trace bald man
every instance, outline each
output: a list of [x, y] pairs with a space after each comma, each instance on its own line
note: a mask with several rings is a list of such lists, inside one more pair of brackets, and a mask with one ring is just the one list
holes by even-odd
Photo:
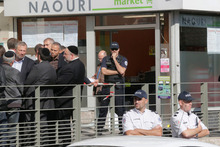
[[52, 45], [55, 41], [51, 38], [46, 38], [44, 41], [44, 47], [49, 49], [50, 53], [51, 51]]
[[[101, 66], [102, 60], [106, 55], [107, 57], [107, 54], [105, 50], [101, 50], [98, 54], [98, 59], [100, 63], [99, 63], [97, 67], [97, 71], [93, 77], [91, 78], [95, 80], [94, 85], [96, 87], [98, 83], [104, 83], [104, 76], [101, 72]], [[101, 90], [101, 89], [97, 87], [96, 90]], [[97, 94], [96, 92], [99, 92], [97, 91], [94, 93]]]

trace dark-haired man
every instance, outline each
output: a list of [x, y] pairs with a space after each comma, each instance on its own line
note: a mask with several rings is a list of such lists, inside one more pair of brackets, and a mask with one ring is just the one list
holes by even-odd
[[15, 53], [16, 51], [16, 45], [19, 41], [15, 38], [9, 38], [7, 41], [7, 46], [9, 51], [11, 51]]
[[[46, 48], [40, 48], [38, 51], [38, 56], [39, 64], [36, 64], [32, 69], [27, 78], [25, 82], [25, 85], [55, 85], [56, 77], [56, 71], [51, 65], [48, 60], [50, 60], [50, 51]], [[45, 111], [44, 109], [54, 109], [55, 107], [54, 100], [51, 98], [54, 97], [53, 87], [49, 86], [41, 86], [40, 89], [40, 97], [43, 99], [40, 99], [40, 109], [42, 110], [40, 114], [40, 120], [42, 121], [41, 125], [44, 127], [41, 127], [41, 136], [44, 136], [45, 139], [48, 139], [48, 121], [54, 120], [55, 118], [52, 110]], [[35, 88], [37, 87], [29, 87], [26, 92], [25, 95], [28, 97], [35, 97]], [[26, 104], [26, 109], [31, 108], [30, 104], [34, 105], [34, 101], [30, 100], [33, 102], [29, 104], [27, 100]], [[34, 118], [34, 114], [32, 112], [31, 117], [32, 118]], [[27, 119], [31, 119], [30, 118], [27, 118]], [[48, 97], [47, 99], [45, 98]], [[30, 120], [33, 121], [35, 120]]]
[[184, 91], [180, 93], [178, 97], [178, 100], [180, 107], [181, 108], [177, 111], [175, 113], [171, 118], [171, 122], [172, 134], [173, 137], [182, 138], [197, 138], [209, 135], [209, 131], [208, 129], [201, 121], [198, 117], [198, 116], [191, 112], [192, 102], [193, 99], [190, 93], [186, 91]]

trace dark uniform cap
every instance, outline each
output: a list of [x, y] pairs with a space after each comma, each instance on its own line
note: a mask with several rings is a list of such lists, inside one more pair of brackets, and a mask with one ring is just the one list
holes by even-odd
[[110, 46], [111, 49], [118, 49], [119, 48], [119, 44], [116, 42], [112, 42]]
[[147, 99], [147, 95], [145, 91], [141, 90], [137, 90], [134, 94], [134, 97], [143, 98], [143, 96], [146, 100]]
[[70, 52], [76, 55], [78, 55], [78, 48], [75, 46], [69, 46], [67, 47]]
[[194, 100], [189, 92], [184, 91], [180, 93], [178, 97], [178, 100], [190, 101]]

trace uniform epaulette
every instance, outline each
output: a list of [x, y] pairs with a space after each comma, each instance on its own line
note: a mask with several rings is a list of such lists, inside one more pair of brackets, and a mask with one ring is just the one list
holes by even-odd
[[156, 111], [152, 111], [151, 109], [151, 112], [158, 114]]

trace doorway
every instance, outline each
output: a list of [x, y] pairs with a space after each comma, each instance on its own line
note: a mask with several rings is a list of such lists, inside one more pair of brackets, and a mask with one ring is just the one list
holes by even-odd
[[[155, 29], [143, 29], [139, 30], [112, 30], [100, 31], [96, 31], [96, 50], [97, 54], [100, 50], [105, 50], [108, 54], [109, 56], [110, 52], [110, 43], [114, 41], [118, 42], [120, 47], [120, 54], [124, 56], [128, 59], [128, 65], [125, 76], [126, 83], [131, 83], [130, 87], [129, 84], [126, 87], [126, 94], [134, 94], [135, 91], [141, 88], [142, 85], [137, 86], [139, 85], [132, 86], [132, 83], [155, 83]], [[133, 103], [132, 99], [128, 96], [126, 96], [126, 105], [132, 105]], [[155, 99], [155, 95], [153, 95], [149, 100], [149, 104], [154, 104], [156, 103]], [[149, 91], [151, 93], [155, 93], [155, 85], [151, 85]], [[151, 110], [155, 110], [157, 108], [153, 107], [152, 106]]]

